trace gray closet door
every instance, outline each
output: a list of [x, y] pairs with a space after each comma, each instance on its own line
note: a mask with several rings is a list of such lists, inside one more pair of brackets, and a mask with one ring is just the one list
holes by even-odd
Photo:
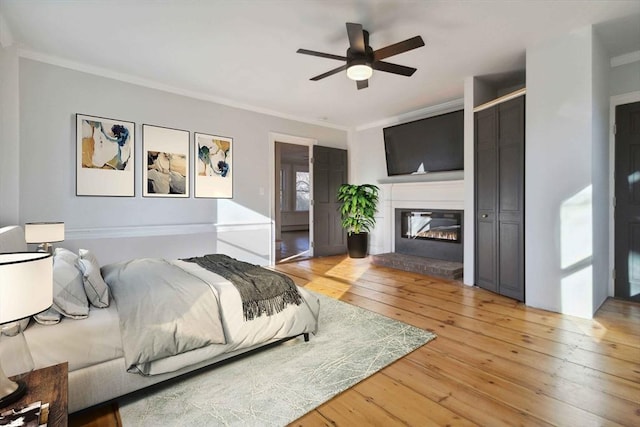
[[339, 209], [340, 204], [337, 199], [337, 192], [340, 185], [347, 182], [347, 150], [317, 146], [313, 146], [313, 217], [314, 256], [326, 256], [346, 253], [346, 233], [341, 225]]
[[498, 106], [499, 113], [498, 118], [499, 125], [498, 146], [498, 187], [499, 191], [498, 200], [498, 249], [499, 293], [524, 302], [524, 162], [525, 98], [522, 96]]
[[475, 127], [476, 143], [475, 167], [476, 173], [475, 181], [476, 185], [476, 220], [475, 259], [476, 281], [477, 285], [494, 292], [498, 292], [496, 270], [497, 249], [496, 214], [497, 192], [497, 129], [496, 108], [491, 108], [476, 113]]
[[616, 297], [640, 301], [640, 102], [616, 106], [615, 164], [615, 259], [615, 280], [614, 293]]
[[524, 302], [524, 112], [525, 104], [522, 96], [476, 113], [476, 156], [476, 284], [481, 287]]

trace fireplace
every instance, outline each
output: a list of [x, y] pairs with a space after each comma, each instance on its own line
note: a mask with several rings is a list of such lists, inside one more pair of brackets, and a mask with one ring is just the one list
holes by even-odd
[[400, 208], [395, 210], [395, 242], [394, 249], [396, 253], [426, 257], [449, 261], [462, 262], [463, 258], [463, 210], [427, 209], [423, 208], [411, 209]]
[[401, 238], [410, 239], [436, 240], [455, 243], [460, 243], [461, 239], [461, 213], [453, 211], [448, 211], [418, 210], [416, 211], [401, 211]]

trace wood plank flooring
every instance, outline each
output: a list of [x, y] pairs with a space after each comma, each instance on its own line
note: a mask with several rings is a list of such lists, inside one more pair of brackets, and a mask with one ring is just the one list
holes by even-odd
[[302, 231], [283, 231], [281, 234], [281, 240], [276, 241], [275, 252], [276, 263], [296, 261], [303, 259], [308, 259], [309, 247], [309, 230]]
[[[370, 265], [368, 259], [351, 259], [344, 257], [327, 257], [276, 265], [276, 269], [291, 276], [298, 285], [436, 333], [438, 338], [394, 363], [292, 423], [293, 426], [409, 425], [414, 426], [474, 425], [489, 426], [513, 425], [540, 426], [640, 425], [640, 304], [609, 299], [591, 321], [530, 308], [504, 297], [456, 282]], [[78, 424], [72, 415], [70, 425], [105, 427], [117, 425], [109, 422], [99, 423], [97, 415]], [[102, 412], [102, 420], [116, 419], [117, 414], [109, 416]]]
[[340, 257], [329, 257], [276, 266], [278, 270], [291, 275], [299, 285], [436, 333], [438, 338], [396, 362], [294, 422], [295, 426], [342, 425], [480, 425], [484, 426], [515, 425], [556, 425], [565, 426], [640, 425], [640, 304], [609, 299], [591, 321], [530, 308], [511, 300], [477, 288], [464, 286], [459, 283], [370, 265], [367, 259], [357, 260]]

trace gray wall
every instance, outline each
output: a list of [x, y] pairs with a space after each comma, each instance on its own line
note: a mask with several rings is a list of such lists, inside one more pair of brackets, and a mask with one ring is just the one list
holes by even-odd
[[[347, 132], [265, 115], [131, 84], [27, 59], [19, 58], [20, 168], [19, 222], [58, 220], [65, 222], [68, 236], [84, 239], [88, 236], [110, 237], [110, 230], [125, 237], [162, 233], [161, 228], [154, 227], [152, 233], [147, 232], [149, 227], [166, 225], [185, 226], [185, 230], [194, 230], [193, 225], [210, 225], [213, 233], [225, 230], [226, 248], [262, 264], [268, 263], [271, 234], [270, 207], [272, 203], [270, 191], [269, 132], [316, 138], [321, 145], [343, 148], [347, 147]], [[233, 137], [234, 198], [230, 200], [142, 198], [142, 123], [186, 130], [206, 133]], [[136, 123], [136, 196], [132, 198], [108, 197], [76, 197], [75, 192], [75, 113], [132, 121]], [[179, 235], [179, 228], [173, 227], [174, 234]], [[191, 188], [193, 196], [193, 179], [191, 175]], [[246, 247], [247, 240], [251, 241], [250, 247]]]
[[19, 162], [18, 101], [19, 97], [18, 86], [18, 59], [15, 46], [14, 47], [0, 48], [0, 144], [1, 151], [0, 160], [0, 225], [17, 223], [19, 219]]

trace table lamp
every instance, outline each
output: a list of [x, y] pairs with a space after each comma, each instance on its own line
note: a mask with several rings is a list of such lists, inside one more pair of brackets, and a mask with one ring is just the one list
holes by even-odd
[[51, 243], [63, 241], [65, 236], [64, 222], [34, 222], [34, 223], [25, 223], [25, 237], [26, 243], [35, 243], [39, 244], [38, 250], [45, 252], [52, 252], [52, 247]]
[[[53, 281], [52, 254], [40, 252], [0, 253], [0, 352], [2, 356], [0, 366], [0, 408], [20, 399], [26, 391], [26, 384], [22, 381], [13, 381], [8, 378], [3, 369], [2, 362], [22, 362], [16, 359], [21, 357], [30, 359], [32, 369], [33, 361], [20, 325], [18, 321], [45, 310], [52, 305], [53, 297]], [[18, 344], [17, 350], [5, 351], [9, 341]], [[24, 372], [17, 372], [13, 374], [20, 374]]]

